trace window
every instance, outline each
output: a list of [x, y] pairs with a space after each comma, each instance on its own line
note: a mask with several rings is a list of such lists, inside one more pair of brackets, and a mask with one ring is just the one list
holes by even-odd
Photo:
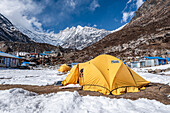
[[0, 57], [0, 64], [5, 64], [5, 58], [4, 57]]
[[16, 65], [16, 59], [13, 58], [12, 60], [12, 64], [15, 65]]

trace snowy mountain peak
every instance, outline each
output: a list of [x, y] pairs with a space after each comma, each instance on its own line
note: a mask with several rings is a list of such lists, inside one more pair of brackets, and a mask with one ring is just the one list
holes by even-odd
[[103, 29], [99, 29], [91, 27], [86, 27], [88, 26], [83, 27], [79, 25], [76, 27], [74, 27], [74, 26], [70, 28], [68, 27], [62, 31], [61, 30], [58, 34], [50, 33], [41, 33], [30, 31], [24, 28], [20, 27], [18, 27], [20, 30], [21, 31], [28, 36], [33, 40], [37, 42], [44, 43], [46, 43], [57, 46], [59, 45], [65, 48], [72, 48], [83, 49], [83, 48], [88, 46], [98, 41], [103, 38], [107, 35], [111, 33], [111, 31], [108, 31]]
[[83, 29], [83, 27], [79, 25], [76, 27], [79, 29]]

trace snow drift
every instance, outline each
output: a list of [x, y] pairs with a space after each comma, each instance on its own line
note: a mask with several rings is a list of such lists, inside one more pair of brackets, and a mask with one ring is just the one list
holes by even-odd
[[0, 112], [25, 113], [74, 113], [89, 113], [87, 112], [94, 113], [104, 113], [102, 112], [109, 113], [113, 112], [116, 113], [128, 112], [141, 113], [149, 112], [162, 113], [169, 113], [170, 111], [170, 105], [165, 105], [157, 101], [153, 100], [143, 99], [139, 99], [134, 101], [127, 99], [111, 99], [106, 97], [86, 96], [80, 96], [78, 92], [63, 92], [53, 93], [46, 95], [37, 95], [36, 93], [30, 92], [19, 88], [15, 88], [13, 89], [0, 91]]

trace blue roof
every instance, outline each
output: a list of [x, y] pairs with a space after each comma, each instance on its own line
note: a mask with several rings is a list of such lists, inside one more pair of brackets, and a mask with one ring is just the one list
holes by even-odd
[[165, 58], [159, 57], [145, 57], [143, 58], [152, 59], [156, 59], [163, 60], [167, 60]]
[[46, 52], [42, 52], [45, 53], [51, 53], [51, 51], [44, 51]]
[[0, 56], [6, 57], [13, 58], [21, 59], [22, 58], [14, 55], [13, 55], [0, 51]]
[[72, 63], [72, 65], [75, 65], [80, 63]]
[[41, 55], [46, 55], [48, 54], [42, 53], [38, 53]]
[[21, 66], [26, 66], [31, 63], [29, 62], [23, 62], [22, 61]]
[[170, 61], [170, 58], [168, 57], [165, 58], [167, 59], [165, 60]]

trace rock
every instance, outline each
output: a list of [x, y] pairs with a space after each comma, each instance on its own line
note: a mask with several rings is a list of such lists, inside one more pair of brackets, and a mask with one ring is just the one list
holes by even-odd
[[153, 71], [156, 73], [154, 74], [159, 73], [163, 71], [161, 69], [157, 69]]
[[165, 72], [170, 71], [170, 68], [167, 68], [165, 71]]

